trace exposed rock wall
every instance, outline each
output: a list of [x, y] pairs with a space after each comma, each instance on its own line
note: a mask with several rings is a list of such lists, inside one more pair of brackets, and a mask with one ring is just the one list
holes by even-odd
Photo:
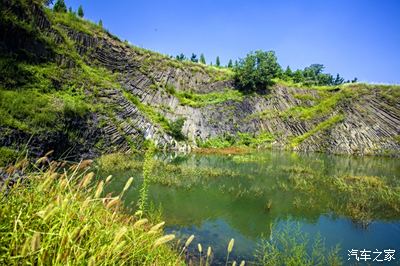
[[[57, 31], [40, 8], [34, 8], [35, 22], [40, 30], [59, 43], [65, 41], [60, 29], [74, 44], [74, 48], [87, 64], [98, 67], [102, 67], [118, 75], [119, 88], [102, 88], [96, 96], [96, 100], [111, 108], [108, 114], [92, 114], [92, 124], [82, 129], [90, 128], [90, 134], [81, 134], [88, 139], [88, 143], [76, 151], [91, 156], [98, 147], [94, 147], [99, 139], [103, 139], [101, 150], [108, 152], [117, 151], [127, 152], [141, 148], [145, 139], [152, 139], [163, 149], [187, 150], [196, 145], [196, 141], [228, 134], [234, 135], [240, 132], [246, 132], [256, 135], [262, 132], [268, 132], [275, 136], [274, 147], [289, 148], [304, 151], [316, 151], [351, 154], [400, 154], [399, 134], [400, 130], [400, 100], [391, 103], [376, 89], [358, 94], [350, 100], [339, 101], [326, 113], [307, 118], [288, 115], [293, 108], [310, 108], [322, 103], [322, 97], [333, 97], [338, 91], [325, 91], [323, 96], [318, 90], [274, 86], [266, 95], [254, 94], [244, 96], [241, 101], [229, 100], [196, 108], [182, 104], [175, 94], [168, 91], [167, 87], [172, 87], [179, 92], [190, 92], [201, 94], [235, 89], [234, 82], [221, 71], [197, 64], [182, 63], [161, 55], [141, 49], [132, 47], [116, 39], [107, 33], [93, 35], [62, 25], [57, 25]], [[17, 45], [13, 39], [6, 36], [9, 31], [4, 24], [1, 32], [3, 41], [1, 49], [6, 50], [15, 47], [38, 53], [38, 58], [53, 60], [64, 66], [75, 67], [74, 61], [67, 57], [52, 54], [45, 45], [36, 40], [32, 40], [25, 34], [22, 42]], [[186, 141], [177, 141], [162, 127], [153, 121], [131, 101], [125, 97], [123, 93], [129, 93], [171, 121], [182, 117], [186, 119], [182, 132], [187, 137]], [[319, 125], [330, 118], [339, 114], [344, 118], [320, 131]], [[2, 140], [0, 144], [7, 145], [20, 135], [12, 133]], [[292, 145], [295, 139], [307, 135], [296, 145]], [[99, 126], [99, 121], [104, 121], [103, 126]]]

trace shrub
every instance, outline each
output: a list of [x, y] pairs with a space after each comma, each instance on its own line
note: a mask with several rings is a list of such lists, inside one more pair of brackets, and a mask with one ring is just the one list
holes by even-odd
[[273, 51], [265, 52], [260, 50], [258, 51], [249, 53], [244, 59], [240, 59], [239, 63], [234, 67], [235, 73], [235, 79], [240, 88], [244, 90], [249, 91], [264, 90], [269, 86], [273, 84], [272, 79], [278, 77], [281, 72], [281, 68], [277, 61], [277, 57]]

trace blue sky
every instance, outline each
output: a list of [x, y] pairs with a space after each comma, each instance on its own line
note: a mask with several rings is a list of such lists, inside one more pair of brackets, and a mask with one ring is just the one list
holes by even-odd
[[230, 0], [204, 0], [198, 1], [184, 0], [120, 0], [116, 1], [96, 0], [65, 0], [67, 5], [76, 10], [81, 3], [87, 18], [96, 22], [101, 18], [105, 27], [123, 40], [128, 40], [135, 45], [167, 54], [175, 55], [182, 52], [188, 56], [193, 52], [197, 54], [204, 53], [207, 63], [214, 61], [218, 54], [223, 64], [244, 56], [250, 51], [259, 50], [274, 50], [277, 54], [279, 62], [283, 67], [290, 65], [292, 69], [303, 68], [313, 63], [323, 63], [326, 67], [326, 71], [333, 74], [339, 73], [347, 79], [355, 77], [362, 81], [388, 83], [400, 83], [400, 0], [311, 0], [307, 1], [285, 0], [244, 0], [240, 1]]

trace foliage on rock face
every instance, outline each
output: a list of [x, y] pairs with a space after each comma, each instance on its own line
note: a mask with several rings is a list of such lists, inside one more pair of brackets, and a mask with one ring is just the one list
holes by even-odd
[[267, 147], [270, 143], [274, 141], [275, 137], [271, 134], [267, 132], [261, 132], [258, 134], [243, 133], [239, 133], [236, 135], [226, 134], [207, 139], [207, 140], [199, 143], [199, 146], [203, 148], [223, 148], [235, 146], [259, 147]]
[[252, 91], [263, 90], [272, 85], [273, 83], [272, 79], [280, 76], [281, 68], [277, 61], [277, 57], [273, 51], [269, 51], [265, 52], [260, 50], [253, 52], [249, 53], [244, 59], [240, 59], [238, 63], [234, 68], [235, 72], [235, 79], [240, 88], [246, 91]]
[[173, 137], [177, 140], [184, 140], [185, 138], [185, 137], [182, 132], [182, 128], [186, 119], [184, 118], [178, 118], [178, 119], [172, 122], [170, 122], [170, 132]]

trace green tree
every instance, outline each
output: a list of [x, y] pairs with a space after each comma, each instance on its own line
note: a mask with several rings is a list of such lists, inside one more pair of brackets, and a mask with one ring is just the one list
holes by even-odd
[[228, 68], [232, 68], [233, 66], [233, 64], [232, 59], [230, 59], [227, 66]]
[[206, 64], [206, 61], [203, 52], [200, 56], [200, 61], [199, 59], [200, 63], [205, 64]]
[[290, 67], [288, 65], [287, 67], [284, 73], [283, 72], [284, 79], [290, 79], [293, 75], [293, 73]]
[[193, 53], [192, 54], [190, 60], [193, 62], [197, 63], [198, 62], [197, 55]]
[[293, 71], [293, 81], [296, 83], [302, 83], [304, 80], [303, 71], [302, 71], [298, 69], [298, 71], [297, 69], [294, 73]]
[[57, 0], [54, 5], [53, 8], [54, 11], [57, 12], [65, 13], [67, 12], [67, 8], [65, 3], [64, 0]]
[[80, 5], [78, 9], [78, 16], [82, 18], [84, 17], [84, 13], [82, 5]]
[[177, 54], [176, 59], [179, 61], [184, 61], [186, 58], [184, 54], [182, 53], [178, 55]]
[[216, 61], [215, 65], [218, 67], [220, 67], [220, 60], [219, 56], [216, 57]]
[[338, 74], [337, 74], [335, 79], [334, 79], [332, 83], [334, 83], [331, 85], [339, 85], [344, 83], [344, 78], [342, 77]]
[[100, 19], [98, 23], [99, 26], [102, 27], [103, 27], [103, 23], [101, 19]]
[[255, 91], [261, 89], [265, 89], [269, 86], [273, 84], [272, 79], [278, 77], [282, 71], [280, 66], [277, 61], [277, 58], [274, 51], [263, 51], [259, 50], [254, 52], [248, 53], [245, 59], [240, 59], [237, 65], [234, 69], [235, 71], [235, 79], [238, 85], [243, 89], [249, 91]]
[[73, 13], [72, 7], [69, 7], [68, 11], [69, 13]]

